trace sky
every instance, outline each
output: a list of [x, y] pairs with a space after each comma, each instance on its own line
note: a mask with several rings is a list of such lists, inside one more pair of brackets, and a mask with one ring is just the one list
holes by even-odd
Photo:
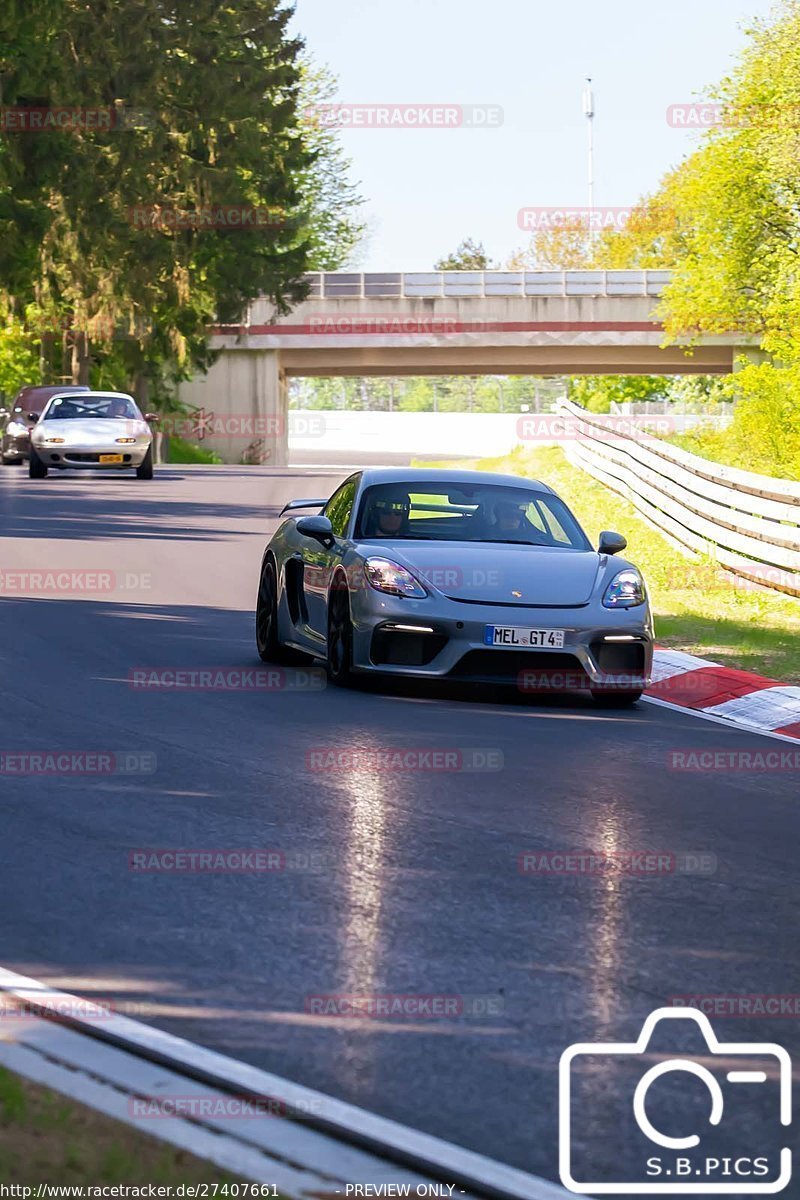
[[366, 128], [343, 130], [340, 140], [352, 161], [351, 179], [359, 185], [369, 234], [349, 265], [364, 271], [425, 271], [467, 236], [483, 243], [491, 257], [502, 264], [530, 238], [519, 226], [519, 209], [537, 207], [573, 208], [587, 205], [587, 123], [581, 106], [584, 77], [594, 80], [595, 207], [624, 208], [656, 188], [663, 174], [692, 150], [698, 135], [670, 126], [666, 115], [670, 105], [692, 103], [730, 70], [752, 19], [770, 13], [772, 0], [572, 0], [297, 0], [293, 26], [317, 62], [326, 64], [338, 79], [337, 102], [355, 105], [492, 105], [492, 127]]

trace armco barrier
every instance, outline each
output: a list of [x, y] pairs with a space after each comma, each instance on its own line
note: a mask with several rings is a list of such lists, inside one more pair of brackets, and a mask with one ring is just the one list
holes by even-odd
[[687, 550], [708, 555], [733, 574], [763, 586], [800, 597], [800, 482], [773, 478], [714, 463], [637, 430], [633, 421], [591, 413], [568, 401], [560, 401], [557, 412], [574, 426], [573, 435], [563, 441], [568, 460], [631, 501], [646, 519]]

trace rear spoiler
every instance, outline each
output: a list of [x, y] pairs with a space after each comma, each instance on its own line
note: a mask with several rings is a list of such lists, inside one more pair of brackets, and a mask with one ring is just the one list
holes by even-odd
[[301, 499], [288, 502], [281, 511], [280, 516], [282, 516], [286, 513], [294, 510], [306, 508], [322, 508], [328, 503], [328, 498], [322, 499]]

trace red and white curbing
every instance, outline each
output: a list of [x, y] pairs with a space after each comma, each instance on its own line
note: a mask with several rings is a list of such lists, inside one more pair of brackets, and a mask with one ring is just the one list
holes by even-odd
[[675, 650], [655, 649], [652, 683], [645, 693], [647, 697], [665, 702], [710, 716], [724, 719], [754, 730], [800, 739], [800, 687], [788, 685], [754, 674], [725, 666]]

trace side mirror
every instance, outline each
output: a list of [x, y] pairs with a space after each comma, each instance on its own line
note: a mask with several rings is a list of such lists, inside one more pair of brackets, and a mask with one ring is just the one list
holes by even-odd
[[9, 410], [5, 409], [0, 409], [0, 418], [7, 418], [11, 415], [10, 414]]
[[296, 529], [302, 535], [317, 541], [326, 549], [332, 548], [335, 543], [335, 538], [330, 520], [326, 516], [319, 515], [317, 516], [307, 516], [299, 518], [296, 523]]
[[627, 546], [627, 539], [620, 534], [612, 531], [604, 531], [600, 533], [598, 550], [599, 554], [615, 555], [625, 550]]
[[156, 423], [160, 421], [160, 417], [158, 413], [151, 413], [153, 412], [144, 414], [144, 418], [146, 422], [151, 423]]
[[41, 413], [29, 412], [26, 415], [27, 420], [33, 424], [38, 423]]

